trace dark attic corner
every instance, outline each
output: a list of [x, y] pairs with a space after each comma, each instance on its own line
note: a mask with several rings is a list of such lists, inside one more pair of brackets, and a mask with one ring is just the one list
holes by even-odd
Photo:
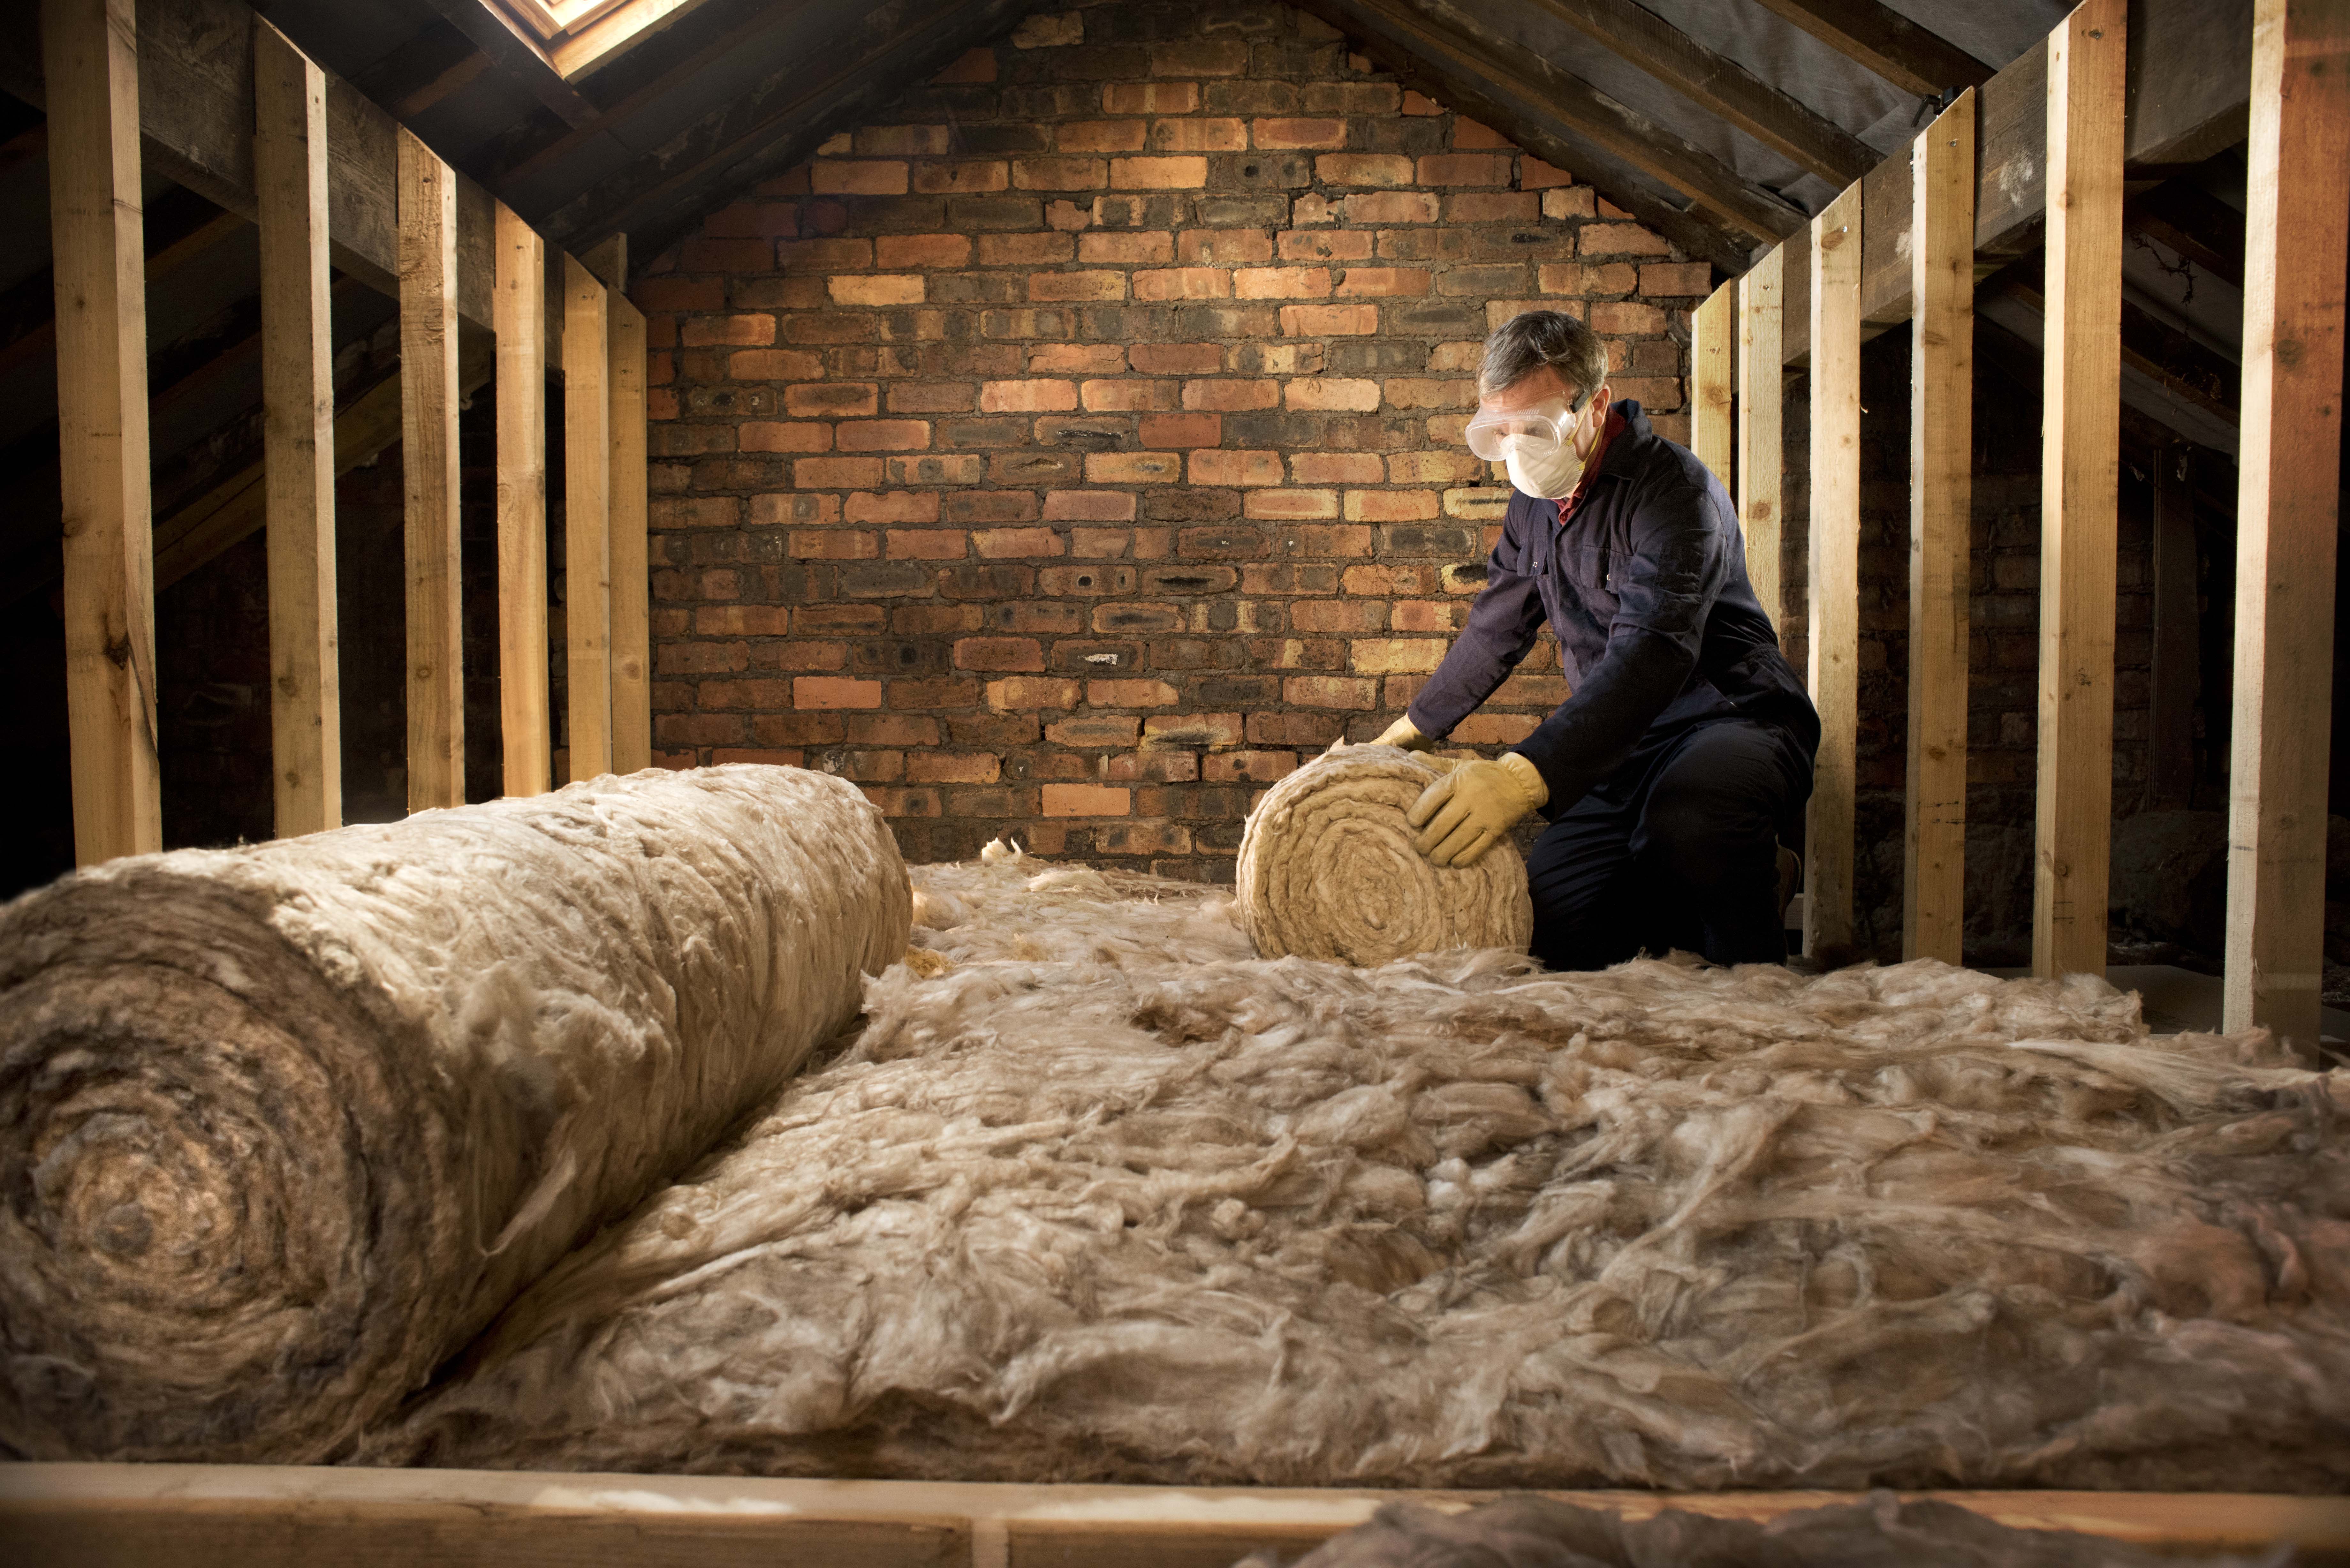
[[22, 805], [0, 870], [0, 1533], [46, 1563], [460, 1560], [1315, 1564], [2350, 1562], [2350, 775], [2341, 769], [2345, 277], [2350, 275], [2350, 0], [37, 0], [0, 39], [0, 637], [15, 694], [0, 750]]

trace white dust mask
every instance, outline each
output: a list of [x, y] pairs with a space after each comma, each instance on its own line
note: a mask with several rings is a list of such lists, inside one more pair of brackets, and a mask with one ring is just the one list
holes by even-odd
[[1582, 475], [1587, 461], [1575, 452], [1575, 436], [1583, 421], [1579, 416], [1554, 440], [1538, 434], [1515, 434], [1510, 437], [1504, 461], [1510, 482], [1520, 492], [1537, 498], [1557, 500], [1571, 494]]

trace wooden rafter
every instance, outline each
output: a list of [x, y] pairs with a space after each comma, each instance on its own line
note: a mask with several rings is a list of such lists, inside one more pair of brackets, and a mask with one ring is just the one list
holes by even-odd
[[1736, 62], [1718, 54], [1632, 0], [1532, 0], [1539, 9], [1587, 36], [1802, 168], [1840, 187], [1858, 179], [1878, 158], [1864, 141], [1794, 99], [1757, 78]]
[[543, 48], [526, 37], [494, 7], [478, 0], [427, 0], [453, 26], [464, 34], [493, 64], [570, 126], [577, 127], [594, 119], [596, 106], [565, 79]]
[[1876, 0], [1756, 0], [1767, 9], [1908, 93], [1931, 97], [1962, 88], [1979, 86], [1993, 74], [1993, 68]]
[[2244, 285], [2245, 214], [2185, 180], [2165, 181], [2126, 202], [2124, 219], [2126, 228], [2165, 245], [2187, 260], [2241, 290]]
[[1795, 231], [1805, 221], [1802, 210], [1758, 184], [1752, 183], [1674, 132], [1609, 98], [1578, 78], [1502, 38], [1471, 15], [1442, 0], [1347, 0], [1342, 9], [1375, 23], [1415, 53], [1493, 82], [1519, 82], [1559, 119], [1634, 168], [1688, 196], [1693, 202], [1760, 241], [1773, 241]]

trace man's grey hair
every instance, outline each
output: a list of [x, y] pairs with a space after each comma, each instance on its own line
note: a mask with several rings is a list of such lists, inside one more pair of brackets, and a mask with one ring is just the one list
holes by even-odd
[[1493, 331], [1487, 340], [1477, 388], [1481, 396], [1500, 392], [1546, 365], [1555, 367], [1573, 390], [1573, 400], [1578, 404], [1607, 378], [1608, 367], [1606, 346], [1583, 322], [1559, 311], [1537, 310], [1521, 313]]

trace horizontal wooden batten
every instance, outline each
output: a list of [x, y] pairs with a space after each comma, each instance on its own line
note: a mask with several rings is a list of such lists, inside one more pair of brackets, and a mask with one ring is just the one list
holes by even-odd
[[[1037, 1564], [1114, 1560], [1131, 1568], [1220, 1567], [1261, 1546], [1293, 1555], [1403, 1501], [1455, 1511], [1502, 1497], [1498, 1492], [931, 1482], [234, 1466], [24, 1464], [0, 1468], [0, 1529], [33, 1560], [66, 1568], [164, 1555], [193, 1568], [290, 1568], [328, 1559], [342, 1563], [559, 1562], [580, 1565], [691, 1562], [705, 1568], [793, 1562], [847, 1562], [880, 1565]], [[2066, 1530], [2144, 1546], [2197, 1552], [2255, 1552], [2280, 1542], [2298, 1544], [2306, 1562], [2339, 1562], [2350, 1550], [2350, 1500], [2330, 1497], [2018, 1490], [1910, 1493], [1955, 1504], [2014, 1529]], [[1858, 1501], [1861, 1494], [1811, 1491], [1681, 1494], [1618, 1490], [1542, 1494], [1638, 1521], [1669, 1509], [1711, 1517], [1766, 1521], [1793, 1511]]]

